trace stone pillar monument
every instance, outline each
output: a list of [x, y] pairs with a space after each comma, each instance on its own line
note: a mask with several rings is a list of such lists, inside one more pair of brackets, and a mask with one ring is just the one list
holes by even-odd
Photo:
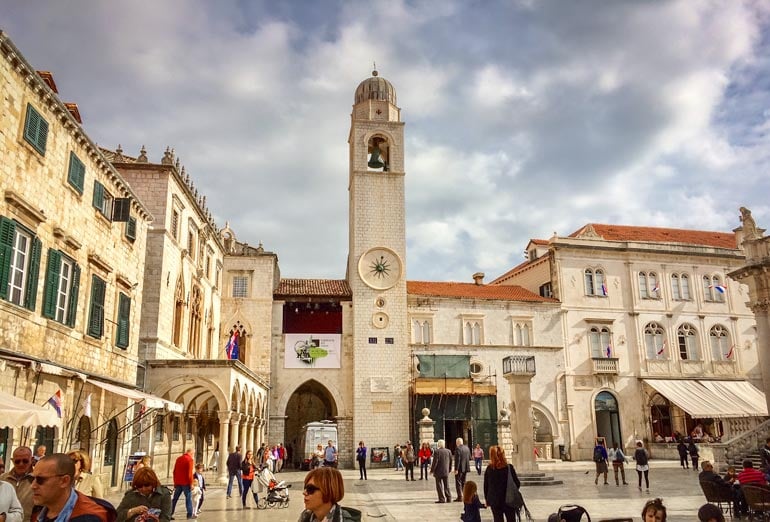
[[434, 430], [435, 422], [429, 416], [431, 411], [427, 408], [423, 408], [421, 411], [423, 418], [418, 421], [419, 427], [419, 439], [415, 445], [418, 449], [423, 442], [428, 442], [432, 443], [435, 441], [434, 436], [435, 432]]
[[503, 373], [510, 386], [511, 406], [511, 431], [513, 450], [510, 461], [517, 470], [530, 471], [538, 469], [534, 457], [534, 449], [530, 384], [535, 374], [535, 356], [508, 356], [503, 361]]
[[746, 262], [744, 266], [728, 274], [728, 276], [748, 286], [750, 300], [748, 305], [754, 313], [757, 326], [757, 349], [760, 367], [763, 379], [763, 390], [770, 412], [770, 236], [764, 236], [765, 229], [757, 228], [750, 211], [744, 207], [740, 207], [742, 226], [734, 230], [738, 248], [743, 249], [746, 257]]

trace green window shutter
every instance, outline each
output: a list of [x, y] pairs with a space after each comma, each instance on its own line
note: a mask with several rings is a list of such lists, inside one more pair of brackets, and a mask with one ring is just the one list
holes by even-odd
[[94, 183], [94, 187], [93, 198], [92, 203], [94, 207], [101, 211], [103, 206], [104, 192], [104, 186], [99, 182], [95, 180]]
[[85, 166], [79, 158], [72, 151], [70, 154], [70, 158], [68, 174], [68, 182], [82, 195], [84, 188]]
[[12, 255], [12, 249], [15, 232], [15, 222], [7, 218], [0, 216], [0, 298], [4, 299], [8, 299], [8, 291], [10, 266]]
[[116, 345], [121, 348], [127, 348], [129, 344], [130, 314], [131, 299], [123, 293], [119, 293], [119, 306], [117, 326], [117, 332]]
[[42, 248], [42, 242], [36, 237], [32, 237], [31, 254], [25, 291], [25, 300], [24, 307], [30, 310], [34, 310], [36, 305], [39, 271]]
[[126, 224], [125, 232], [125, 236], [129, 241], [133, 243], [136, 238], [136, 229], [137, 223], [136, 218], [130, 216]]
[[42, 315], [50, 319], [55, 318], [57, 293], [59, 282], [59, 277], [61, 266], [61, 252], [54, 249], [49, 249], [46, 270]]
[[104, 320], [104, 303], [106, 283], [98, 277], [94, 275], [92, 277], [91, 302], [88, 325], [88, 335], [97, 338], [101, 338], [103, 334]]
[[77, 264], [73, 264], [72, 282], [68, 306], [67, 322], [67, 326], [75, 327], [77, 306], [79, 291], [80, 269]]
[[25, 122], [24, 135], [25, 140], [29, 143], [39, 152], [44, 155], [46, 150], [46, 146], [48, 130], [48, 124], [31, 104], [28, 104]]

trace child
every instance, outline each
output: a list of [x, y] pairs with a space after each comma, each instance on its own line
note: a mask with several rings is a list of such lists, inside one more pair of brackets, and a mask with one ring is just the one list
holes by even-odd
[[644, 507], [642, 513], [642, 522], [666, 522], [666, 509], [660, 497], [647, 502]]
[[198, 482], [198, 484], [201, 490], [201, 495], [198, 504], [193, 506], [195, 514], [200, 514], [202, 505], [205, 499], [206, 483], [205, 478], [203, 475], [203, 471], [204, 467], [202, 463], [198, 463], [195, 470], [194, 477]]
[[199, 483], [197, 479], [193, 479], [191, 490], [192, 503], [193, 509], [193, 515], [197, 517], [198, 513], [198, 509], [202, 493]]
[[465, 522], [481, 522], [480, 509], [488, 507], [480, 501], [477, 494], [477, 486], [475, 482], [470, 480], [465, 482], [463, 490], [463, 495], [464, 511], [460, 518]]

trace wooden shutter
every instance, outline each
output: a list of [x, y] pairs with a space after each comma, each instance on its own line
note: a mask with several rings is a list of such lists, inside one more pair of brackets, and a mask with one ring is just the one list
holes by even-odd
[[0, 216], [0, 298], [4, 299], [8, 299], [8, 290], [10, 266], [12, 255], [13, 242], [15, 234], [15, 222], [7, 218]]
[[133, 243], [136, 238], [136, 234], [137, 220], [133, 217], [129, 217], [129, 218], [126, 224], [125, 235], [128, 240]]
[[82, 195], [84, 188], [85, 166], [75, 154], [71, 151], [68, 174], [68, 182]]
[[39, 152], [44, 155], [45, 154], [48, 129], [48, 124], [34, 108], [31, 104], [28, 104], [25, 122], [24, 133], [25, 140], [29, 143]]
[[57, 294], [61, 265], [61, 252], [53, 249], [49, 249], [47, 262], [42, 313], [43, 316], [51, 319], [55, 318]]
[[31, 254], [26, 283], [24, 307], [30, 310], [34, 310], [36, 305], [39, 271], [42, 247], [42, 242], [34, 235], [31, 244]]
[[95, 208], [102, 212], [103, 208], [104, 192], [104, 186], [99, 182], [95, 180], [94, 183], [94, 187], [92, 203]]
[[67, 322], [67, 326], [75, 327], [77, 306], [79, 291], [80, 269], [77, 264], [73, 263], [72, 270], [72, 282], [68, 306]]
[[121, 348], [127, 348], [129, 344], [130, 316], [130, 311], [131, 299], [123, 293], [119, 293], [119, 300], [116, 345]]
[[93, 275], [92, 278], [91, 301], [90, 311], [88, 325], [88, 335], [97, 338], [101, 338], [103, 334], [104, 322], [104, 304], [106, 283], [97, 276]]
[[113, 222], [127, 222], [129, 218], [130, 214], [131, 198], [115, 198], [113, 201], [112, 218], [111, 218]]

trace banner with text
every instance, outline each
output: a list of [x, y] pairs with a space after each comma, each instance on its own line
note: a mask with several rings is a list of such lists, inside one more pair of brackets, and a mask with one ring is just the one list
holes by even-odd
[[341, 334], [285, 334], [285, 368], [333, 368], [337, 369], [341, 367]]

